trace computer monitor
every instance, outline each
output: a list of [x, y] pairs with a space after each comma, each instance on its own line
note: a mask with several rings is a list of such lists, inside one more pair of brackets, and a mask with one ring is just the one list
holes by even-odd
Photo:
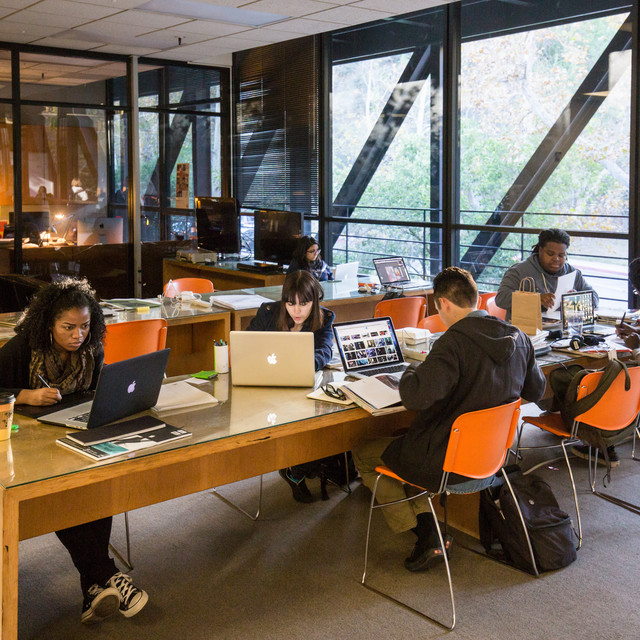
[[240, 253], [240, 242], [238, 204], [235, 198], [209, 197], [195, 197], [197, 237], [198, 247], [204, 250], [227, 254]]
[[[29, 212], [23, 211], [21, 215], [22, 225], [22, 237], [32, 239], [35, 241], [39, 240], [40, 233], [46, 231], [49, 227], [49, 211], [33, 211]], [[5, 232], [5, 237], [15, 237], [15, 212], [9, 211], [9, 225]]]
[[299, 239], [303, 233], [304, 218], [303, 213], [268, 209], [256, 211], [254, 219], [255, 228], [254, 249], [254, 256], [256, 260], [275, 262], [279, 264], [289, 264], [291, 260]]

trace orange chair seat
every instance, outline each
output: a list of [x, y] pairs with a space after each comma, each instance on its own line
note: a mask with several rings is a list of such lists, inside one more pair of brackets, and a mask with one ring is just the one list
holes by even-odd
[[377, 473], [381, 474], [405, 484], [412, 486], [422, 491], [426, 490], [425, 488], [407, 481], [396, 474], [392, 470], [385, 466], [378, 466], [374, 469]]
[[546, 414], [535, 417], [531, 417], [527, 416], [523, 418], [523, 422], [530, 424], [560, 437], [570, 437], [570, 432], [567, 428], [561, 415], [553, 413], [554, 414]]

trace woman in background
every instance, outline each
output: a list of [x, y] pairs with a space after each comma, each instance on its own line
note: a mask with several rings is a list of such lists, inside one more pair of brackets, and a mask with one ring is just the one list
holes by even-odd
[[301, 270], [309, 272], [319, 281], [333, 280], [333, 275], [330, 268], [320, 255], [321, 251], [317, 241], [311, 236], [306, 235], [300, 238], [293, 254], [292, 259], [287, 272], [289, 274]]
[[[47, 406], [56, 404], [65, 395], [95, 388], [104, 360], [102, 342], [106, 329], [102, 311], [88, 282], [69, 278], [44, 287], [36, 293], [16, 326], [16, 335], [0, 351], [0, 390], [13, 393], [16, 397], [16, 404]], [[119, 572], [108, 550], [112, 521], [109, 517], [57, 531], [56, 535], [67, 549], [79, 573], [84, 600], [81, 618], [82, 623], [95, 623], [119, 611], [126, 617], [134, 616], [144, 607], [148, 599], [146, 592], [134, 586], [129, 576]]]
[[[298, 270], [287, 275], [282, 288], [281, 301], [262, 304], [249, 326], [248, 331], [311, 331], [314, 335], [314, 358], [316, 371], [322, 369], [332, 358], [333, 335], [332, 326], [335, 315], [332, 311], [321, 306], [323, 291], [318, 282], [308, 271]], [[300, 502], [312, 502], [313, 498], [305, 482], [305, 464], [280, 470], [280, 475], [291, 487], [294, 499]]]

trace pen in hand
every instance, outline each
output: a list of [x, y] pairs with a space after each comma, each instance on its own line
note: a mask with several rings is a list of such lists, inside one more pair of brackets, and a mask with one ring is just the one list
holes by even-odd
[[44, 378], [39, 374], [37, 374], [38, 379], [48, 388], [52, 388], [50, 386]]

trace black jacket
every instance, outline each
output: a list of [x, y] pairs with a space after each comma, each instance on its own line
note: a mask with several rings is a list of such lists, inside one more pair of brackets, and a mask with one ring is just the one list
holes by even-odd
[[[521, 397], [534, 402], [542, 398], [546, 385], [546, 380], [535, 361], [534, 350], [528, 337], [521, 330], [485, 313], [470, 315], [453, 324], [435, 343], [431, 351], [423, 363], [409, 367], [400, 381], [400, 393], [404, 407], [419, 412], [407, 433], [391, 443], [382, 456], [385, 464], [406, 480], [430, 489], [438, 489], [451, 426], [457, 417], [466, 412], [492, 407], [511, 402]], [[449, 482], [455, 484], [468, 479], [451, 475]]]
[[[17, 396], [21, 390], [30, 388], [29, 383], [29, 370], [32, 351], [25, 337], [18, 334], [0, 348], [0, 391], [8, 391]], [[94, 361], [94, 369], [90, 389], [95, 389], [104, 360], [104, 355], [101, 348]]]
[[[324, 314], [324, 325], [319, 329], [314, 332], [315, 368], [316, 371], [320, 370], [331, 360], [332, 356], [333, 335], [332, 326], [335, 316], [331, 310], [321, 307]], [[258, 310], [257, 314], [252, 320], [247, 330], [252, 331], [279, 331], [276, 321], [280, 307], [282, 303], [279, 301], [271, 303], [263, 303]], [[305, 322], [303, 326], [303, 331], [310, 331]]]

